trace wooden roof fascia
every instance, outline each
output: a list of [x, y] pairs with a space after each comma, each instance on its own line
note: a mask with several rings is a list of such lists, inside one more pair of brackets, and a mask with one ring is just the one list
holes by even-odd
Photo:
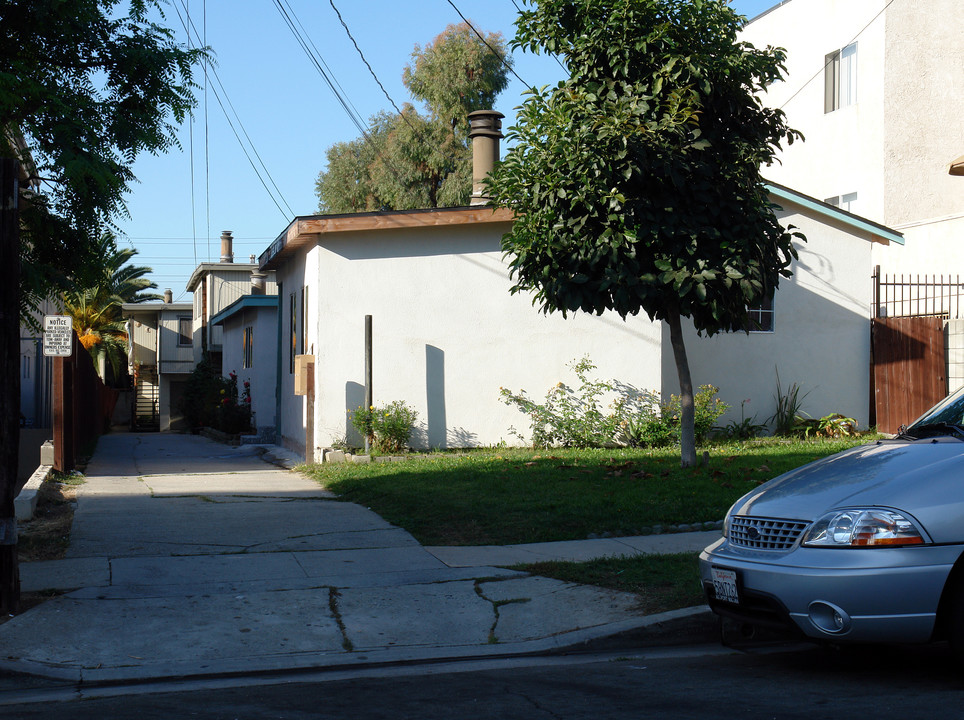
[[514, 216], [511, 210], [486, 206], [477, 207], [349, 214], [345, 215], [297, 217], [259, 258], [261, 270], [274, 270], [292, 252], [315, 243], [325, 236], [339, 233], [396, 230], [401, 229], [424, 228], [511, 222]]
[[771, 181], [763, 181], [771, 195], [811, 210], [822, 216], [834, 219], [840, 223], [868, 234], [872, 237], [871, 241], [886, 245], [892, 242], [900, 245], [904, 245], [903, 233], [876, 222], [831, 205], [782, 185]]

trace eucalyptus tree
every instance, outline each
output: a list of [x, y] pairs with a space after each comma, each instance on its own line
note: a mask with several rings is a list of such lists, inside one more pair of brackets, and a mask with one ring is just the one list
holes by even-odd
[[468, 113], [492, 107], [498, 94], [507, 87], [510, 62], [502, 35], [493, 33], [480, 38], [466, 22], [449, 26], [424, 48], [417, 45], [412, 54], [412, 63], [403, 70], [403, 82], [415, 100], [424, 104], [428, 113], [422, 114], [412, 103], [406, 103], [394, 113], [380, 112], [373, 117], [362, 137], [333, 145], [326, 152], [327, 168], [320, 173], [316, 186], [320, 213], [345, 213], [389, 209], [396, 210], [467, 205], [471, 194], [472, 174], [472, 155], [468, 137]]

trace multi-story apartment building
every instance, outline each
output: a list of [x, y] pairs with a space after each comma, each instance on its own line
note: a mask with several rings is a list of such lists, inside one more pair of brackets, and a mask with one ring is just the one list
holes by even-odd
[[779, 163], [763, 170], [765, 177], [902, 232], [906, 245], [875, 245], [874, 262], [890, 273], [957, 273], [964, 265], [964, 179], [950, 176], [949, 165], [964, 152], [964, 45], [959, 40], [960, 27], [964, 26], [964, 3], [959, 0], [785, 0], [749, 22], [740, 38], [760, 47], [775, 45], [787, 49], [787, 80], [772, 85], [763, 100], [770, 106], [784, 109], [790, 126], [801, 131], [807, 140], [784, 148]]

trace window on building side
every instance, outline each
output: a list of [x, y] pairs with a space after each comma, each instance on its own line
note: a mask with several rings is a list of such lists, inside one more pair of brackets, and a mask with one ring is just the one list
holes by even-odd
[[289, 297], [290, 346], [289, 367], [289, 373], [293, 374], [295, 370], [295, 356], [297, 352], [298, 331], [296, 298], [294, 293], [291, 293]]
[[824, 202], [835, 207], [837, 207], [848, 212], [854, 213], [857, 200], [857, 193], [853, 192], [838, 196], [835, 196], [825, 199]]
[[27, 381], [30, 377], [30, 368], [31, 358], [28, 356], [23, 356], [22, 361], [22, 378]]
[[773, 297], [766, 298], [760, 305], [749, 309], [749, 332], [774, 332], [774, 318]]
[[828, 54], [825, 59], [825, 113], [829, 113], [857, 102], [857, 43], [852, 43], [844, 48]]
[[242, 367], [246, 369], [253, 367], [253, 327], [251, 326], [243, 328], [242, 351], [243, 356], [242, 361]]
[[191, 346], [193, 343], [193, 321], [191, 317], [187, 316], [178, 316], [178, 346]]
[[300, 338], [300, 344], [302, 352], [307, 354], [308, 350], [307, 335], [306, 337], [307, 327], [308, 290], [308, 286], [302, 287], [301, 300], [301, 307], [300, 330], [299, 334]]

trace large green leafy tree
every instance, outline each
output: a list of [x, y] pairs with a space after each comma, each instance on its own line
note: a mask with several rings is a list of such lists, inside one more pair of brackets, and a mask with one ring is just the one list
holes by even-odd
[[362, 138], [331, 146], [327, 152], [327, 169], [320, 174], [316, 186], [321, 213], [346, 213], [375, 210], [462, 206], [468, 203], [472, 181], [472, 159], [468, 136], [468, 112], [492, 107], [497, 96], [507, 86], [507, 55], [501, 34], [488, 34], [484, 43], [466, 23], [449, 26], [426, 47], [415, 46], [412, 64], [404, 68], [403, 81], [413, 98], [424, 103], [428, 114], [422, 114], [411, 104], [404, 104], [399, 113], [382, 112], [373, 117]]
[[555, 87], [531, 92], [508, 135], [515, 144], [491, 178], [489, 192], [495, 203], [513, 209], [517, 220], [503, 242], [515, 283], [512, 292], [530, 291], [543, 312], [617, 312], [623, 317], [641, 312], [668, 323], [682, 391], [682, 465], [696, 463], [693, 421], [693, 390], [680, 323], [687, 316], [702, 334], [748, 329], [748, 309], [774, 293], [780, 277], [790, 276], [794, 233], [778, 225], [760, 174], [783, 140], [791, 142], [799, 135], [787, 127], [782, 111], [765, 108], [754, 94], [782, 76], [784, 53], [776, 48], [757, 49], [736, 39], [743, 20], [722, 0], [538, 0], [520, 14], [514, 45], [529, 51], [558, 53], [564, 57], [572, 76]]
[[14, 356], [13, 373], [3, 372], [0, 381], [0, 611], [14, 611], [19, 603], [14, 502], [16, 491], [19, 402], [17, 318], [32, 303], [65, 288], [76, 271], [97, 261], [96, 247], [104, 229], [126, 211], [124, 197], [134, 179], [132, 167], [138, 153], [165, 151], [176, 142], [175, 130], [193, 105], [192, 67], [207, 51], [181, 47], [163, 23], [162, 0], [0, 0], [0, 157], [17, 159], [28, 174], [16, 206], [5, 197], [0, 209], [0, 244], [6, 249], [18, 244], [23, 286], [15, 261], [4, 266], [3, 282], [20, 290], [3, 296], [4, 335], [0, 340], [0, 353], [7, 368], [7, 356]]

